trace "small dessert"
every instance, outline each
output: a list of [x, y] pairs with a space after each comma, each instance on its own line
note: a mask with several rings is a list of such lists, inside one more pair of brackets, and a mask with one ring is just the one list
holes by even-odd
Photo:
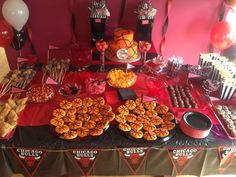
[[163, 128], [159, 128], [154, 131], [154, 132], [158, 137], [163, 138], [168, 136], [169, 135], [169, 131], [167, 129]]
[[67, 110], [71, 108], [72, 107], [72, 103], [66, 100], [64, 100], [60, 102], [59, 105], [62, 109]]
[[107, 112], [104, 116], [103, 114], [103, 118], [102, 121], [105, 122], [110, 122], [114, 120], [115, 118], [115, 114], [112, 112]]
[[134, 72], [130, 71], [131, 70], [126, 71], [122, 69], [114, 69], [110, 71], [109, 72], [107, 76], [108, 81], [109, 85], [110, 85], [117, 88], [127, 88], [132, 86], [136, 81], [137, 77]]
[[90, 120], [90, 116], [87, 114], [80, 114], [77, 116], [77, 120], [79, 120], [83, 122], [88, 121]]
[[125, 106], [130, 110], [132, 110], [136, 108], [136, 104], [135, 101], [131, 100], [128, 100], [125, 102]]
[[136, 99], [135, 102], [137, 106], [143, 105], [142, 104], [142, 98], [140, 97]]
[[161, 117], [157, 116], [155, 117], [154, 117], [150, 120], [150, 124], [151, 123], [157, 126], [162, 124], [163, 120]]
[[100, 113], [102, 114], [106, 114], [107, 112], [111, 112], [112, 111], [112, 107], [109, 105], [102, 105], [100, 108]]
[[56, 126], [55, 131], [57, 132], [55, 133], [62, 134], [67, 132], [71, 129], [66, 125], [63, 125], [61, 126]]
[[97, 97], [94, 101], [94, 106], [99, 107], [103, 106], [105, 103], [105, 101], [103, 97]]
[[164, 128], [170, 131], [171, 129], [172, 131], [175, 127], [175, 123], [171, 122], [164, 122], [161, 124], [162, 128]]
[[167, 106], [163, 105], [158, 105], [156, 108], [157, 113], [160, 114], [166, 114], [168, 112], [169, 108]]
[[153, 132], [152, 131], [156, 130], [156, 126], [154, 124], [150, 123], [146, 123], [143, 125], [143, 129], [149, 132]]
[[75, 139], [78, 135], [76, 131], [69, 131], [67, 132], [62, 135], [62, 139], [71, 140], [71, 139]]
[[83, 106], [88, 107], [89, 107], [93, 105], [93, 99], [89, 97], [87, 97], [83, 99]]
[[157, 135], [153, 132], [149, 132], [148, 131], [144, 132], [143, 138], [146, 140], [151, 141], [153, 141], [157, 139]]
[[96, 124], [96, 128], [101, 129], [106, 129], [108, 127], [109, 123], [110, 122], [99, 122]]
[[95, 128], [91, 130], [90, 133], [91, 136], [99, 136], [103, 133], [103, 129]]
[[117, 114], [115, 118], [116, 121], [120, 123], [126, 123], [126, 117], [125, 119], [124, 115], [120, 114]]
[[85, 122], [84, 123], [83, 127], [87, 128], [88, 129], [92, 129], [96, 127], [96, 122], [91, 120]]
[[89, 131], [90, 133], [89, 129], [85, 128], [86, 127], [82, 127], [78, 129], [77, 132], [78, 137], [83, 138], [89, 135]]
[[147, 110], [152, 110], [156, 108], [156, 102], [154, 101], [150, 101], [152, 102], [145, 102], [144, 105]]
[[77, 98], [72, 101], [72, 106], [76, 108], [81, 107], [83, 103], [82, 100], [83, 99]]
[[124, 105], [122, 105], [117, 108], [117, 109], [120, 114], [124, 115], [128, 115], [129, 113], [129, 109]]
[[121, 123], [118, 125], [119, 129], [120, 129], [125, 132], [129, 132], [131, 129], [130, 125], [126, 123]]
[[54, 111], [53, 109], [52, 115], [56, 117], [61, 118], [65, 116], [66, 114], [66, 112], [62, 109], [55, 109]]
[[143, 132], [139, 130], [140, 131], [131, 130], [129, 133], [129, 135], [137, 139], [141, 139], [143, 136]]
[[145, 114], [145, 109], [144, 108], [139, 106], [140, 107], [136, 107], [133, 111], [135, 113], [139, 115], [141, 115]]
[[76, 120], [73, 122], [69, 123], [69, 125], [68, 125], [70, 129], [75, 130], [76, 130], [82, 127], [82, 121]]
[[50, 120], [50, 124], [54, 126], [60, 126], [64, 125], [64, 123], [63, 119], [59, 118], [54, 118]]
[[79, 114], [83, 114], [87, 113], [88, 109], [87, 107], [83, 106], [77, 108], [77, 113]]
[[90, 116], [90, 120], [92, 120], [96, 122], [100, 122], [103, 118], [103, 117], [100, 113], [98, 114], [93, 114]]
[[67, 116], [63, 117], [63, 121], [66, 123], [74, 122], [76, 118], [75, 114], [74, 116], [69, 116], [71, 117]]
[[146, 114], [149, 118], [156, 117], [157, 116], [157, 112], [155, 110], [151, 109], [152, 110], [148, 110], [145, 112], [145, 116]]
[[163, 121], [167, 122], [165, 121], [170, 121], [174, 120], [175, 117], [173, 113], [167, 112], [167, 113], [162, 115], [162, 116]]
[[137, 124], [137, 121], [136, 123], [132, 122], [131, 124], [130, 122], [130, 126], [133, 130], [137, 131], [142, 129], [143, 128], [143, 124], [141, 123], [142, 124]]
[[87, 110], [88, 114], [98, 114], [100, 112], [98, 107], [92, 106], [90, 107], [88, 107], [88, 112]]
[[129, 115], [124, 115], [125, 118], [127, 122], [135, 122], [136, 121], [136, 117], [138, 117], [134, 114], [127, 114]]
[[67, 116], [71, 116], [75, 115], [77, 111], [76, 108], [71, 108], [67, 110], [66, 114]]

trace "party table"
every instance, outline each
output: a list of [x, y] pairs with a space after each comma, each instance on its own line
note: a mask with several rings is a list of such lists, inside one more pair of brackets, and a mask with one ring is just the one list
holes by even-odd
[[[120, 132], [115, 122], [113, 122], [105, 133], [99, 137], [86, 139], [79, 141], [68, 141], [62, 140], [56, 137], [49, 125], [52, 111], [64, 97], [58, 94], [58, 86], [54, 86], [55, 92], [55, 97], [51, 100], [45, 103], [33, 104], [28, 104], [20, 116], [17, 129], [15, 130], [14, 135], [10, 140], [0, 140], [0, 173], [2, 177], [8, 177], [15, 173], [31, 176], [58, 176], [67, 174], [71, 176], [95, 176], [150, 175], [192, 175], [229, 174], [236, 174], [236, 142], [227, 138], [217, 120], [210, 103], [206, 98], [202, 98], [202, 91], [199, 86], [199, 79], [190, 79], [191, 86], [194, 91], [194, 98], [198, 101], [199, 109], [183, 109], [171, 107], [170, 101], [166, 87], [161, 88], [158, 94], [159, 102], [167, 105], [176, 116], [177, 122], [181, 121], [181, 117], [185, 111], [199, 111], [210, 117], [214, 125], [208, 137], [203, 139], [193, 139], [183, 134], [177, 126], [176, 135], [168, 141], [163, 143], [149, 142], [140, 142], [129, 139]], [[94, 61], [93, 65], [89, 69], [92, 71], [74, 72], [72, 71], [68, 72], [65, 78], [65, 83], [75, 82], [84, 85], [84, 80], [92, 76], [105, 77], [106, 73], [101, 74], [96, 71], [99, 65], [98, 61]], [[115, 111], [116, 107], [122, 103], [117, 94], [117, 90], [107, 85], [106, 90], [102, 95]], [[137, 82], [131, 88], [135, 91], [137, 95], [147, 94], [147, 90], [145, 84], [145, 75], [141, 73], [137, 73], [138, 77]], [[167, 78], [164, 74], [160, 76], [160, 82], [167, 84], [177, 84], [182, 82], [181, 78]], [[31, 85], [41, 82], [42, 73], [38, 72]], [[125, 65], [106, 65], [107, 70], [114, 67], [125, 67]], [[84, 86], [80, 95], [82, 97], [88, 95]], [[235, 100], [232, 100], [232, 104], [235, 104]]]

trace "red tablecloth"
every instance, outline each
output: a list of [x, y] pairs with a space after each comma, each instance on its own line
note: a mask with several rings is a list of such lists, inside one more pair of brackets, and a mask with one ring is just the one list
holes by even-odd
[[[52, 110], [57, 108], [60, 101], [66, 98], [58, 94], [58, 90], [59, 86], [54, 86], [55, 94], [54, 98], [47, 102], [43, 103], [29, 103], [25, 109], [21, 114], [19, 120], [19, 126], [34, 126], [47, 125], [52, 117]], [[168, 93], [165, 86], [161, 88], [158, 94], [159, 102], [165, 104], [170, 107], [171, 111], [176, 115], [178, 121], [180, 121], [182, 116], [184, 112], [189, 111], [198, 111], [203, 113], [210, 117], [214, 124], [219, 124], [209, 103], [206, 99], [201, 97], [201, 91], [197, 85], [193, 85], [192, 92], [193, 96], [200, 107], [197, 109], [173, 108], [169, 98]], [[86, 91], [84, 87], [84, 80], [92, 75], [95, 76], [105, 78], [105, 74], [86, 72], [79, 73], [73, 72], [69, 72], [65, 78], [64, 83], [68, 83], [75, 82], [82, 85], [82, 91], [79, 97], [91, 96]], [[122, 104], [118, 97], [116, 89], [111, 87], [108, 84], [106, 87], [106, 92], [101, 96], [104, 96], [109, 104], [113, 106], [115, 112], [117, 105]], [[138, 74], [138, 79], [134, 86], [131, 88], [136, 92], [137, 96], [141, 96], [143, 94], [147, 94], [147, 88], [146, 90], [145, 80], [146, 76], [142, 74]], [[178, 78], [170, 79], [165, 77], [165, 74], [159, 77], [160, 82], [164, 82], [167, 84], [179, 84], [183, 81]], [[35, 80], [30, 84], [32, 85], [40, 83], [41, 79], [41, 73], [37, 73]]]

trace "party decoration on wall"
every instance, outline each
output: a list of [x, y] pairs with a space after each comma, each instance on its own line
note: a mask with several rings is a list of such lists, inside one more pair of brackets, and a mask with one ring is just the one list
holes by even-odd
[[236, 0], [225, 0], [225, 3], [230, 6], [236, 6]]
[[233, 44], [235, 37], [235, 35], [230, 24], [228, 22], [222, 21], [221, 22], [217, 22], [213, 27], [211, 31], [210, 37], [211, 43], [213, 46], [215, 48], [221, 51], [228, 48]]
[[13, 28], [14, 34], [12, 43], [12, 47], [17, 50], [20, 50], [24, 45], [26, 41], [27, 37], [27, 32], [25, 28], [21, 29], [23, 30], [18, 31], [14, 29]]
[[166, 5], [166, 18], [163, 26], [162, 33], [163, 38], [162, 39], [160, 45], [160, 55], [163, 55], [163, 52], [165, 48], [165, 36], [168, 28], [169, 22], [169, 14], [172, 8], [172, 4], [173, 0], [167, 0]]
[[91, 31], [92, 43], [95, 47], [96, 40], [106, 39], [105, 38], [105, 32], [106, 20], [110, 15], [110, 13], [106, 6], [106, 1], [104, 0], [99, 1], [101, 2], [92, 1], [90, 8], [89, 6], [88, 8], [90, 12], [90, 23]]
[[152, 7], [152, 5], [150, 1], [140, 1], [139, 5], [138, 3], [138, 8], [133, 12], [137, 14], [138, 18], [137, 30], [138, 34], [138, 40], [147, 41], [151, 42], [152, 40], [152, 30], [155, 14], [156, 16], [157, 11], [156, 9]]
[[3, 20], [1, 21], [0, 22], [0, 46], [2, 47], [6, 47], [10, 46], [11, 43], [13, 39], [13, 31], [11, 27]]
[[29, 10], [27, 6], [24, 2], [25, 1], [19, 0], [6, 0], [3, 5], [2, 8], [2, 12], [3, 16], [8, 23], [13, 27], [15, 27], [13, 28], [19, 32], [20, 31], [21, 31], [23, 27], [26, 23], [29, 17]]

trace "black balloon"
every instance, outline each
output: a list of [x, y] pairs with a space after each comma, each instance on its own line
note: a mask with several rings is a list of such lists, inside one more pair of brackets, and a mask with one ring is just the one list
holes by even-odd
[[19, 50], [23, 47], [26, 42], [27, 36], [27, 32], [25, 28], [24, 28], [20, 31], [16, 31], [13, 27], [14, 37], [13, 35], [13, 40], [11, 45], [14, 49]]

